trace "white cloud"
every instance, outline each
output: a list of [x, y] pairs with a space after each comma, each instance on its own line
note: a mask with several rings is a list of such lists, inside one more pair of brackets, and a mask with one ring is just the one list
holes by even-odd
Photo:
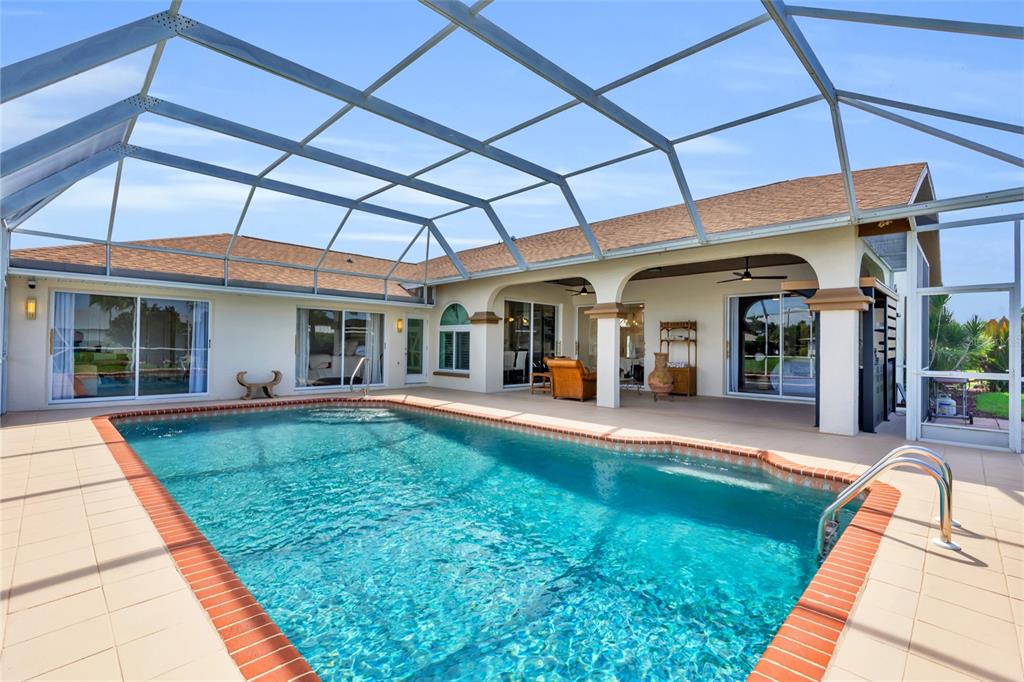
[[96, 68], [47, 87], [0, 106], [0, 136], [4, 148], [9, 148], [136, 93], [142, 85], [148, 58], [148, 50]]
[[154, 117], [152, 113], [139, 118], [133, 134], [133, 141], [138, 141], [146, 146], [157, 145], [191, 146], [204, 147], [221, 142], [225, 139], [218, 134], [201, 127], [185, 125], [175, 125]]
[[718, 136], [710, 135], [683, 142], [678, 147], [680, 151], [688, 155], [710, 155], [714, 156], [729, 155], [740, 155], [747, 154], [750, 150], [744, 145]]

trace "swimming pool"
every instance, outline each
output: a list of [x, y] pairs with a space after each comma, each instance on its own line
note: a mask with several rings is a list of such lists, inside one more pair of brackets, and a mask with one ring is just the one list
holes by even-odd
[[817, 569], [814, 548], [815, 521], [833, 494], [784, 482], [759, 470], [673, 455], [626, 454], [406, 410], [333, 406], [118, 424], [119, 431], [182, 506], [322, 678], [394, 677], [483, 679], [506, 674], [513, 677], [745, 679]]

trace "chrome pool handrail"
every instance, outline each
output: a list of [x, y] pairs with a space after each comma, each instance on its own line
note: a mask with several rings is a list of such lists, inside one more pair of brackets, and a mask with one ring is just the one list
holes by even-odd
[[[365, 363], [367, 356], [364, 356], [360, 358], [355, 367], [350, 375], [349, 380], [349, 387], [351, 393], [354, 389], [354, 379], [356, 375]], [[364, 396], [366, 393], [366, 387], [365, 377], [363, 377], [363, 388]]]
[[[835, 501], [826, 508], [819, 519], [816, 543], [819, 560], [823, 560], [831, 548], [831, 542], [838, 531], [838, 513], [847, 504], [858, 496], [876, 477], [889, 468], [904, 465], [912, 465], [932, 476], [938, 485], [940, 500], [940, 514], [939, 518], [940, 538], [934, 538], [932, 543], [957, 552], [961, 549], [952, 539], [952, 472], [947, 463], [938, 454], [926, 449], [915, 446], [901, 446], [891, 451], [868, 469], [838, 495]], [[922, 456], [930, 460], [926, 461]]]
[[[893, 449], [881, 459], [886, 460], [897, 456], [910, 455], [916, 455], [928, 458], [937, 464], [943, 472], [948, 483], [948, 493], [950, 501], [950, 508], [952, 508], [953, 488], [954, 479], [952, 469], [946, 460], [936, 452], [926, 447], [913, 445], [904, 445]], [[959, 528], [963, 525], [954, 518], [951, 518], [951, 525], [955, 528]]]

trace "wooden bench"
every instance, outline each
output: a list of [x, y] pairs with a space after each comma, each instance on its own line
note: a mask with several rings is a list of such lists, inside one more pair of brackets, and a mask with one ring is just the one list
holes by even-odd
[[[276, 397], [272, 394], [272, 389], [280, 383], [282, 379], [282, 374], [279, 370], [274, 370], [272, 379], [267, 382], [250, 382], [245, 380], [246, 371], [241, 371], [236, 374], [236, 381], [247, 391], [241, 398], [247, 400], [265, 397], [270, 398]], [[261, 391], [263, 395], [259, 395]]]

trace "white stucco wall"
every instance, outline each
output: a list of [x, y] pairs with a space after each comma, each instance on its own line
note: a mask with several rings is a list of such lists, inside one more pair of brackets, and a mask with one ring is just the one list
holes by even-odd
[[[254, 380], [268, 379], [275, 368], [283, 373], [283, 380], [275, 390], [280, 395], [295, 394], [295, 345], [297, 308], [305, 307], [385, 313], [384, 382], [388, 387], [399, 387], [405, 384], [405, 335], [397, 333], [395, 319], [409, 315], [430, 315], [431, 311], [425, 308], [386, 306], [377, 304], [208, 291], [171, 287], [126, 285], [44, 278], [36, 278], [37, 287], [30, 291], [25, 277], [10, 277], [10, 317], [8, 407], [10, 411], [35, 410], [85, 404], [80, 402], [52, 406], [48, 404], [49, 318], [52, 292], [59, 291], [150, 296], [211, 301], [211, 335], [209, 393], [199, 397], [161, 398], [159, 402], [231, 399], [238, 398], [243, 392], [234, 379], [238, 371], [248, 371]], [[36, 320], [27, 320], [24, 313], [26, 298], [31, 295], [37, 299], [38, 308]], [[128, 401], [104, 400], [102, 404], [144, 404], [154, 399], [141, 399]], [[305, 394], [314, 391], [306, 389], [298, 392]]]

